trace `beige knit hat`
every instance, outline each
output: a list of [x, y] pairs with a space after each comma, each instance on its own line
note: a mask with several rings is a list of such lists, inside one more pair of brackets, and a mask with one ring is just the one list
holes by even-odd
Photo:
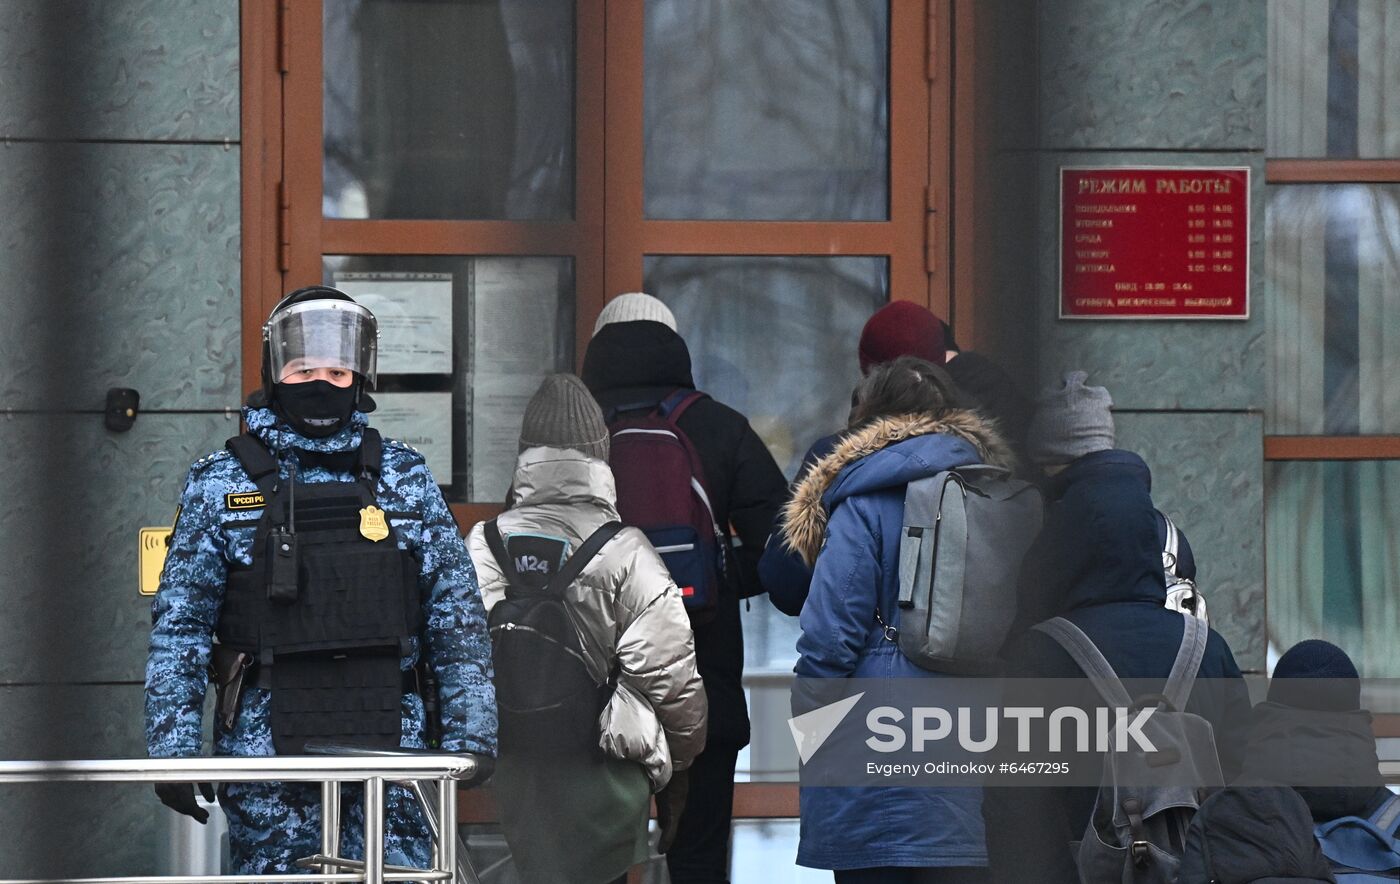
[[640, 292], [620, 294], [609, 301], [600, 314], [595, 324], [594, 335], [606, 325], [613, 323], [636, 321], [652, 321], [662, 323], [673, 331], [677, 331], [677, 324], [673, 313], [662, 301], [648, 294]]
[[582, 381], [574, 374], [563, 373], [547, 376], [528, 403], [524, 416], [518, 450], [541, 446], [575, 449], [595, 458], [606, 461], [608, 457], [610, 435], [600, 407]]

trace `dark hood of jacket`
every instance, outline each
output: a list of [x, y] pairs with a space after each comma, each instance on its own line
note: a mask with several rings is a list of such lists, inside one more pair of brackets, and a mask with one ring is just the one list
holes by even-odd
[[678, 388], [694, 388], [690, 355], [684, 340], [677, 333], [661, 323], [648, 321], [610, 323], [598, 331], [589, 343], [584, 359], [581, 378], [605, 409], [630, 404], [629, 398], [636, 397], [638, 401], [661, 398]]
[[1046, 479], [1045, 490], [1050, 500], [1060, 500], [1073, 486], [1092, 481], [1107, 481], [1139, 484], [1146, 495], [1151, 493], [1151, 472], [1145, 461], [1136, 453], [1121, 449], [1109, 449], [1082, 456], [1071, 463], [1061, 473]]
[[946, 371], [960, 390], [972, 398], [983, 413], [995, 419], [1001, 432], [1019, 453], [1023, 453], [1027, 430], [1035, 404], [1025, 395], [1007, 372], [993, 360], [977, 352], [963, 351], [946, 363]]
[[830, 511], [843, 500], [856, 494], [903, 486], [916, 479], [937, 474], [939, 463], [976, 461], [1012, 469], [1016, 458], [991, 422], [975, 412], [958, 410], [936, 417], [929, 415], [902, 415], [877, 419], [844, 435], [830, 453], [816, 462], [798, 485], [784, 511], [783, 530], [788, 548], [797, 551], [810, 565], [821, 548]]
[[1147, 602], [1159, 606], [1165, 604], [1166, 591], [1156, 511], [1151, 499], [1151, 472], [1142, 458], [1130, 451], [1112, 449], [1083, 456], [1047, 482], [1047, 498], [1051, 501], [1046, 522], [1057, 521], [1070, 531], [1058, 533], [1061, 543], [1085, 544], [1089, 550], [1081, 574], [1041, 575], [1062, 588], [1063, 596], [1051, 601], [1056, 614], [1092, 605], [1119, 602]]
[[1243, 776], [1293, 786], [1306, 803], [1315, 821], [1322, 822], [1350, 815], [1368, 817], [1389, 794], [1380, 775], [1370, 713], [1363, 710], [1341, 712], [1300, 709], [1266, 701], [1254, 707]]

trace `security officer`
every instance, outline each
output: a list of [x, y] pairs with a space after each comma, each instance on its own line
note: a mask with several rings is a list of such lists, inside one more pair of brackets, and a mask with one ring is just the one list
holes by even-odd
[[[375, 380], [378, 329], [374, 315], [337, 289], [319, 286], [292, 291], [276, 306], [263, 329], [262, 388], [242, 411], [248, 431], [192, 466], [182, 496], [156, 601], [146, 677], [145, 718], [150, 757], [186, 757], [200, 754], [204, 695], [212, 677], [216, 689], [215, 754], [241, 756], [297, 754], [313, 739], [378, 748], [427, 746], [426, 706], [440, 709], [439, 749], [485, 755], [477, 780], [487, 777], [496, 751], [496, 719], [490, 644], [475, 573], [453, 518], [421, 454], [367, 427], [372, 401], [365, 391]], [[296, 859], [319, 853], [319, 789], [313, 784], [227, 783], [217, 793], [228, 820], [233, 866], [237, 874], [288, 873]], [[386, 861], [423, 868], [430, 862], [425, 823], [410, 793], [395, 786], [387, 792]], [[364, 848], [360, 790], [347, 788], [342, 817], [342, 857], [360, 857]], [[163, 804], [205, 822], [192, 784], [162, 784], [155, 788]]]

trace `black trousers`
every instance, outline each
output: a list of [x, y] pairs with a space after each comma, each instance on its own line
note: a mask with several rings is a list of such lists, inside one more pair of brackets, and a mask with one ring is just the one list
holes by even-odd
[[689, 771], [689, 789], [686, 805], [680, 821], [676, 841], [666, 858], [672, 884], [728, 884], [729, 853], [736, 759], [740, 749], [719, 745], [709, 745], [696, 759]]
[[985, 884], [990, 881], [985, 868], [905, 868], [884, 867], [850, 870], [841, 870], [833, 872], [836, 884]]

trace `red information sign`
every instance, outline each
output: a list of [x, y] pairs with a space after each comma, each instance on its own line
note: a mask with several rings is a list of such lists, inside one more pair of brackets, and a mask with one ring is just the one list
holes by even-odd
[[1249, 169], [1245, 167], [1063, 167], [1061, 171], [1060, 318], [1157, 318], [1240, 319], [1248, 317], [1249, 254]]

